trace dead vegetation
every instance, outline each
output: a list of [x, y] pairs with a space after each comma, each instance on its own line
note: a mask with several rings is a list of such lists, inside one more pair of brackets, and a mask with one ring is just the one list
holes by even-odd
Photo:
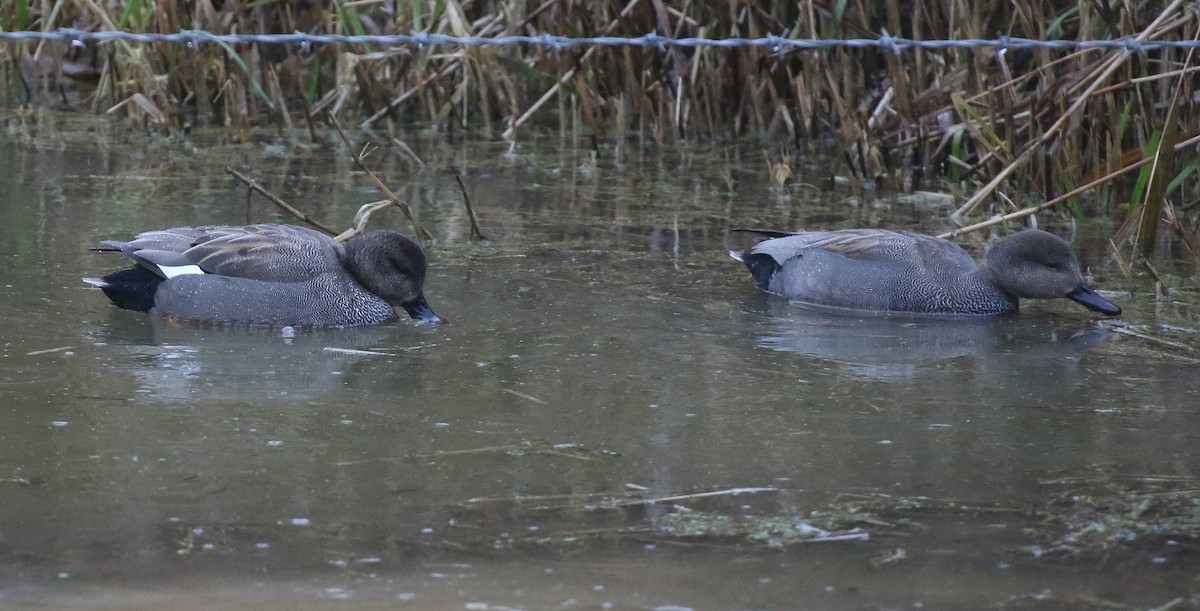
[[[716, 487], [663, 493], [629, 482], [620, 490], [580, 490], [550, 494], [476, 497], [440, 506], [462, 525], [476, 524], [478, 528], [466, 528], [454, 544], [468, 547], [495, 543], [492, 532], [482, 526], [489, 520], [507, 516], [496, 529], [512, 533], [518, 524], [538, 523], [539, 527], [523, 535], [506, 536], [505, 545], [568, 545], [597, 540], [632, 540], [677, 545], [731, 546], [766, 550], [820, 543], [869, 542], [885, 548], [900, 541], [924, 549], [941, 546], [964, 523], [1013, 533], [1002, 548], [1014, 558], [1092, 559], [1152, 553], [1164, 544], [1194, 549], [1200, 538], [1200, 480], [1189, 476], [1120, 473], [1111, 465], [1093, 465], [1081, 473], [1041, 480], [1041, 495], [1003, 502], [880, 493], [840, 493], [801, 511], [795, 504], [795, 491], [776, 487]], [[620, 459], [621, 454], [571, 443], [553, 444], [543, 441], [523, 441], [512, 444], [339, 463], [338, 468], [356, 469], [382, 462], [420, 460], [495, 460], [570, 463], [587, 468]]]
[[[377, 130], [456, 132], [513, 139], [544, 130], [562, 130], [620, 158], [627, 145], [755, 138], [771, 143], [785, 161], [792, 153], [819, 152], [841, 159], [850, 182], [909, 191], [943, 179], [969, 195], [953, 214], [960, 221], [982, 212], [1027, 216], [1041, 201], [1059, 201], [1073, 218], [1110, 218], [1123, 263], [1138, 260], [1165, 241], [1158, 228], [1167, 228], [1174, 254], [1195, 264], [1198, 257], [1200, 190], [1195, 179], [1198, 114], [1193, 53], [1187, 50], [908, 49], [894, 54], [878, 47], [782, 51], [765, 47], [687, 48], [504, 46], [243, 45], [116, 42], [80, 45], [57, 42], [11, 41], [0, 44], [0, 98], [10, 105], [66, 107], [121, 116], [139, 128], [184, 134], [192, 125], [220, 125], [232, 141], [249, 139], [251, 128], [312, 129], [314, 118], [329, 113]], [[16, 0], [0, 5], [0, 29], [8, 31], [70, 27], [91, 31], [173, 32], [394, 34], [414, 31], [483, 37], [523, 34], [700, 37], [876, 38], [884, 34], [922, 40], [976, 38], [1191, 40], [1200, 32], [1200, 15], [1187, 3], [1012, 3], [923, 0], [909, 2], [687, 3], [674, 7], [656, 0], [601, 2], [547, 0], [525, 4], [463, 0], [403, 3], [386, 1], [151, 2], [147, 0]]]
[[1109, 473], [1098, 467], [1096, 473], [1077, 477], [1066, 477], [1045, 483], [1066, 490], [1037, 511], [1042, 520], [1039, 528], [1046, 544], [1033, 549], [1035, 553], [1073, 557], [1102, 558], [1126, 551], [1146, 548], [1149, 543], [1167, 542], [1170, 547], [1183, 546], [1193, 550], [1200, 536], [1200, 481], [1188, 476]]

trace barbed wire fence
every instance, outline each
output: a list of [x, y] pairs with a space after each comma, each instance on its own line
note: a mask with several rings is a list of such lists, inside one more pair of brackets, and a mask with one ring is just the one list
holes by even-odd
[[300, 32], [273, 34], [216, 34], [202, 30], [183, 30], [173, 33], [145, 33], [110, 31], [88, 31], [61, 27], [51, 31], [0, 31], [0, 40], [38, 40], [74, 43], [121, 41], [155, 43], [175, 43], [193, 47], [208, 43], [236, 45], [249, 43], [309, 46], [316, 44], [369, 44], [391, 46], [411, 45], [422, 46], [534, 46], [561, 50], [584, 46], [667, 48], [735, 48], [758, 47], [780, 52], [792, 50], [818, 50], [840, 48], [878, 48], [893, 52], [915, 49], [932, 50], [985, 48], [1071, 50], [1122, 49], [1142, 53], [1156, 50], [1200, 48], [1200, 40], [1143, 40], [1133, 37], [1087, 40], [1045, 40], [1003, 36], [990, 39], [911, 39], [884, 35], [876, 38], [828, 39], [793, 38], [773, 35], [755, 38], [673, 38], [651, 33], [636, 37], [605, 36], [589, 37], [572, 37], [549, 35], [458, 36], [416, 31], [406, 34], [376, 35], [314, 34]]
[[[199, 51], [216, 44], [233, 54], [232, 47], [250, 44], [269, 45], [290, 45], [311, 52], [318, 45], [356, 45], [394, 47], [502, 47], [547, 49], [553, 51], [576, 49], [634, 47], [657, 50], [715, 48], [721, 49], [756, 48], [780, 55], [792, 52], [844, 49], [875, 49], [894, 55], [915, 50], [932, 51], [990, 49], [1001, 55], [1008, 50], [1091, 51], [1120, 51], [1115, 60], [1090, 71], [1091, 85], [1073, 99], [1072, 106], [1040, 137], [1023, 146], [1019, 155], [953, 215], [963, 215], [989, 195], [1006, 176], [1033, 156], [1050, 135], [1057, 134], [1071, 115], [1083, 105], [1093, 91], [1129, 56], [1170, 51], [1190, 51], [1200, 48], [1200, 39], [1157, 40], [1153, 24], [1139, 35], [1107, 39], [1036, 39], [999, 35], [993, 38], [915, 39], [882, 35], [870, 38], [806, 38], [772, 34], [758, 37], [701, 38], [664, 36], [652, 31], [640, 36], [593, 36], [575, 37], [546, 34], [526, 35], [462, 36], [412, 30], [408, 34], [362, 35], [300, 32], [266, 34], [252, 33], [220, 34], [198, 29], [183, 29], [169, 33], [147, 33], [116, 31], [92, 31], [69, 28], [41, 31], [0, 31], [0, 41], [31, 40], [66, 43], [74, 47], [84, 47], [90, 43], [123, 42], [180, 44]], [[519, 117], [512, 118], [502, 137], [507, 138], [551, 97], [575, 70], [571, 69]], [[391, 112], [394, 106], [417, 90], [420, 86], [406, 92], [362, 123], [364, 128]], [[1109, 181], [1138, 165], [1133, 165], [1090, 183], [1085, 189]], [[1190, 65], [1177, 72], [1181, 76], [1199, 69]], [[1194, 144], [1195, 138], [1178, 144], [1174, 148]], [[884, 106], [881, 102], [876, 105], [876, 113]], [[1019, 214], [1041, 209], [1029, 208]]]

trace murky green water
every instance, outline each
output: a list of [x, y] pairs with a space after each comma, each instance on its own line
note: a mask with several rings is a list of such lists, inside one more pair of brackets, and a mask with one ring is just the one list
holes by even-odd
[[[167, 226], [288, 220], [259, 198], [247, 209], [244, 189], [221, 170], [226, 162], [248, 170], [287, 200], [341, 227], [377, 193], [335, 147], [207, 146], [197, 150], [110, 134], [11, 127], [0, 139], [0, 237], [7, 246], [0, 275], [5, 314], [0, 365], [0, 606], [321, 608], [346, 598], [354, 608], [961, 608], [1001, 604], [1087, 607], [1105, 601], [1146, 607], [1189, 596], [1199, 563], [1190, 537], [1138, 535], [1104, 556], [1055, 553], [1068, 531], [1046, 524], [1050, 501], [1095, 483], [1172, 481], [1175, 490], [1194, 487], [1200, 462], [1197, 365], [1188, 349], [1106, 331], [1073, 303], [1029, 304], [1019, 316], [985, 323], [858, 318], [801, 311], [766, 299], [725, 251], [744, 244], [729, 226], [892, 226], [937, 232], [945, 212], [887, 198], [862, 200], [818, 180], [788, 200], [767, 189], [761, 151], [643, 151], [619, 169], [554, 141], [525, 144], [512, 156], [497, 144], [417, 146], [429, 167], [423, 171], [386, 151], [375, 154], [376, 167], [438, 236], [425, 295], [451, 325], [305, 331], [181, 326], [118, 310], [78, 279], [121, 266], [116, 257], [86, 251], [99, 240]], [[710, 529], [708, 538], [683, 536], [665, 527], [690, 514], [720, 521], [820, 523], [810, 512], [849, 512], [858, 499], [865, 519], [837, 531], [850, 540], [809, 543]], [[1200, 316], [1194, 292], [1166, 302], [1113, 293], [1130, 323], [1196, 329]], [[462, 170], [490, 244], [474, 245], [449, 162]], [[1082, 240], [1085, 265], [1099, 262], [1101, 241]], [[897, 508], [920, 496], [935, 506], [906, 514]], [[741, 488], [757, 492], [652, 501]], [[1098, 287], [1120, 288], [1122, 281], [1099, 270]], [[396, 214], [373, 222], [408, 230]], [[1197, 345], [1183, 330], [1170, 340]]]

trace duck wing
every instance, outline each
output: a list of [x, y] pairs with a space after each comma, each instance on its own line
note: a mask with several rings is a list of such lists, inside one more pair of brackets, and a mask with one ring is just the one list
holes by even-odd
[[751, 253], [769, 255], [779, 266], [795, 257], [803, 255], [805, 251], [818, 250], [841, 255], [855, 260], [925, 266], [948, 267], [966, 272], [975, 268], [974, 259], [956, 244], [931, 236], [907, 232], [881, 229], [849, 229], [829, 232], [807, 232], [761, 242], [752, 248]]
[[167, 278], [180, 274], [199, 273], [272, 282], [295, 282], [307, 280], [319, 275], [342, 269], [340, 259], [342, 246], [323, 234], [306, 228], [288, 225], [261, 224], [246, 226], [183, 227], [142, 233], [130, 242], [105, 241], [105, 246], [122, 252], [154, 273]]

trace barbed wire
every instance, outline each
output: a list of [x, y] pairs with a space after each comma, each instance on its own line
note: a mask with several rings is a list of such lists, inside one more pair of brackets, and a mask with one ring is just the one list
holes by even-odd
[[296, 31], [290, 34], [216, 34], [202, 30], [183, 30], [173, 33], [142, 33], [111, 31], [86, 31], [69, 28], [62, 28], [52, 31], [30, 31], [0, 32], [0, 40], [45, 40], [78, 44], [115, 41], [180, 43], [194, 48], [206, 43], [239, 44], [249, 43], [270, 44], [291, 44], [306, 47], [316, 44], [369, 44], [391, 46], [407, 45], [494, 46], [535, 46], [559, 50], [582, 46], [633, 47], [667, 48], [672, 47], [708, 47], [725, 48], [764, 47], [776, 52], [791, 50], [817, 50], [839, 48], [880, 48], [894, 53], [913, 48], [929, 50], [986, 48], [1013, 49], [1084, 50], [1093, 49], [1123, 49], [1141, 53], [1154, 50], [1200, 48], [1200, 40], [1143, 41], [1130, 37], [1106, 40], [1042, 40], [1002, 36], [992, 39], [918, 40], [887, 36], [851, 39], [805, 39], [771, 35], [757, 38], [672, 38], [651, 33], [637, 37], [600, 36], [596, 37], [570, 37], [547, 35], [509, 35], [492, 37], [458, 36], [415, 31], [409, 34], [375, 35], [311, 34]]

